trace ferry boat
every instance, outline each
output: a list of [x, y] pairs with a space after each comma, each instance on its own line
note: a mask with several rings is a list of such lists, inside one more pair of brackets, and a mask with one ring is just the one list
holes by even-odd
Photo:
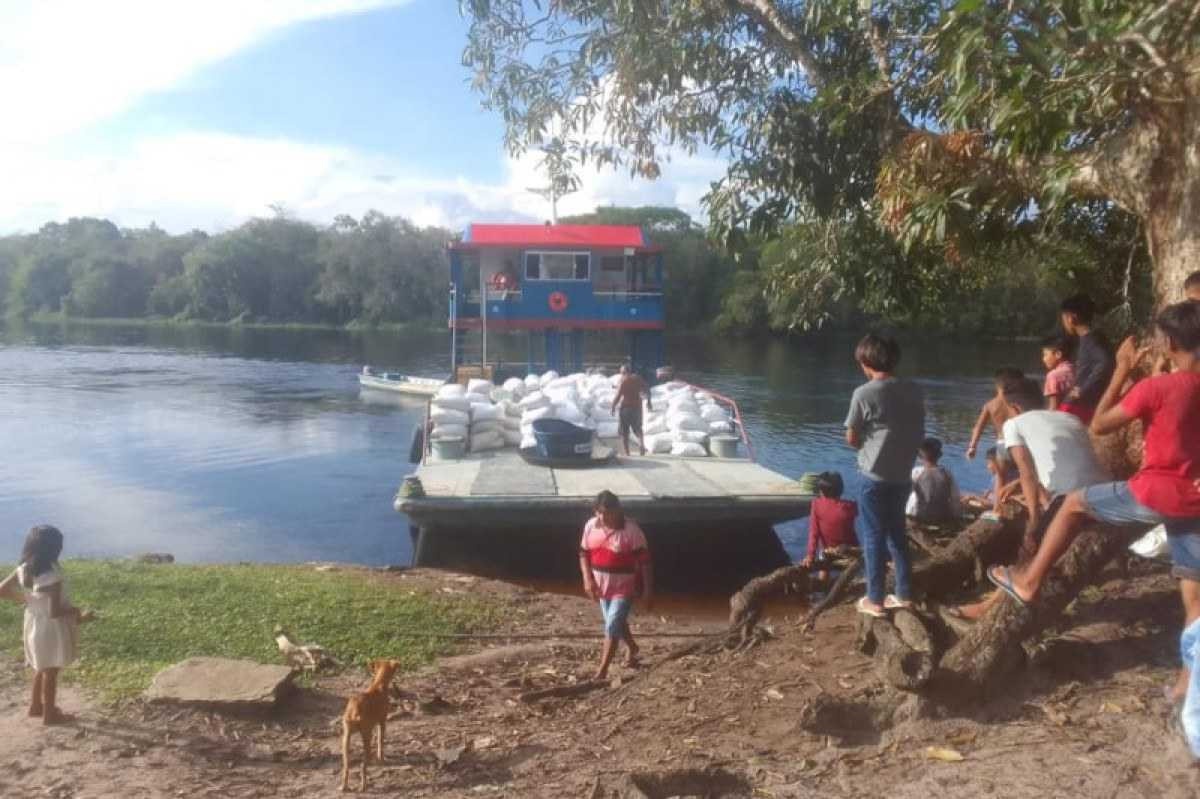
[[[413, 524], [414, 564], [529, 577], [570, 576], [578, 570], [576, 554], [581, 527], [591, 514], [591, 502], [601, 490], [612, 490], [647, 532], [663, 586], [694, 587], [695, 579], [717, 587], [737, 584], [788, 562], [772, 525], [807, 515], [811, 496], [802, 492], [798, 482], [757, 463], [736, 402], [700, 387], [678, 381], [652, 389], [656, 392], [689, 392], [710, 408], [720, 408], [738, 452], [700, 449], [700, 458], [663, 454], [598, 459], [594, 469], [534, 464], [514, 444], [438, 458], [433, 403], [414, 435], [412, 456], [417, 466], [401, 487], [393, 506]], [[499, 385], [514, 377], [539, 392], [547, 385], [541, 377], [560, 375], [603, 392], [595, 370], [586, 370], [585, 344], [602, 336], [621, 340], [627, 364], [654, 386], [664, 369], [663, 254], [637, 226], [473, 224], [449, 247], [450, 277], [449, 318], [450, 384]], [[500, 336], [518, 339], [528, 357], [524, 364], [504, 364], [489, 356]], [[615, 436], [615, 429], [601, 421], [599, 432]], [[600, 444], [614, 450], [619, 444], [610, 437]]]

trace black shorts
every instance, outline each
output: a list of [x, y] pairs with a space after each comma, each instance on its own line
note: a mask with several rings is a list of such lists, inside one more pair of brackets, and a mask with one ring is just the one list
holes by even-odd
[[642, 436], [642, 411], [640, 407], [623, 407], [619, 409], [619, 434], [622, 438], [632, 432], [641, 439]]

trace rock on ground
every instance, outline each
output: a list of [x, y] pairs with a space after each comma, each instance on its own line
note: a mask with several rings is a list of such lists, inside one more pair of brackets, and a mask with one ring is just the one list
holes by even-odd
[[283, 693], [290, 688], [295, 672], [287, 666], [261, 664], [252, 661], [209, 657], [194, 657], [169, 667], [157, 674], [145, 694], [149, 700], [237, 708], [274, 705]]

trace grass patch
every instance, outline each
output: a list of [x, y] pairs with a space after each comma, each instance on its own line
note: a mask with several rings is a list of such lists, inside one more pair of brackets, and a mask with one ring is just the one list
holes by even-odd
[[[112, 701], [140, 694], [158, 670], [193, 655], [245, 658], [268, 663], [282, 662], [272, 634], [275, 624], [284, 624], [301, 643], [319, 643], [346, 665], [383, 657], [398, 658], [411, 668], [451, 649], [447, 640], [401, 636], [396, 631], [465, 632], [489, 628], [496, 618], [496, 609], [480, 598], [457, 596], [453, 598], [411, 591], [402, 581], [376, 580], [357, 572], [318, 572], [309, 567], [262, 565], [155, 565], [124, 561], [71, 560], [63, 563], [74, 605], [94, 609], [102, 618], [82, 627], [81, 660], [65, 672], [66, 677]], [[0, 601], [0, 650], [21, 653], [21, 606]]]

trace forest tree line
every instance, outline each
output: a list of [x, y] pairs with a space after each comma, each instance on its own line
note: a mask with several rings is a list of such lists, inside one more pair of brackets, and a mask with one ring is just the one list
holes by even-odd
[[[448, 244], [457, 234], [373, 211], [358, 219], [341, 215], [326, 227], [280, 214], [251, 220], [228, 232], [170, 234], [155, 226], [124, 229], [107, 220], [83, 217], [44, 225], [38, 232], [0, 237], [0, 307], [7, 316], [25, 317], [53, 314], [79, 318], [163, 319], [228, 323], [305, 323], [366, 327], [407, 323], [443, 324], [447, 316]], [[738, 333], [847, 328], [876, 320], [909, 328], [982, 330], [997, 335], [1043, 333], [1061, 294], [1082, 286], [1110, 305], [1148, 303], [1148, 268], [1133, 231], [1105, 229], [1109, 216], [1080, 217], [1074, 229], [1007, 242], [977, 256], [973, 269], [953, 269], [899, 248], [875, 229], [822, 222], [797, 222], [769, 239], [751, 239], [735, 254], [716, 245], [701, 226], [679, 209], [606, 207], [562, 222], [641, 225], [664, 250], [666, 315], [674, 331], [717, 328]]]

